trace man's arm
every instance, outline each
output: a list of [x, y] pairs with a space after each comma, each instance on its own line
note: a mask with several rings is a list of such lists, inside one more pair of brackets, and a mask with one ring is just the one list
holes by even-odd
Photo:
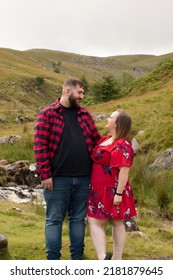
[[45, 114], [41, 112], [42, 113], [39, 113], [37, 117], [35, 126], [34, 131], [34, 149], [36, 164], [37, 172], [41, 177], [42, 180], [45, 180], [52, 177], [50, 170], [49, 151], [50, 128], [50, 125]]

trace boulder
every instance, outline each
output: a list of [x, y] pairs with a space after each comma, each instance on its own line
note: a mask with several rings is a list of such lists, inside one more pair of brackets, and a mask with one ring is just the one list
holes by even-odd
[[136, 223], [135, 219], [132, 217], [133, 218], [128, 219], [130, 220], [124, 221], [125, 228], [127, 232], [138, 231], [140, 231], [139, 228]]
[[5, 252], [8, 246], [8, 241], [6, 237], [4, 235], [0, 234], [0, 252], [1, 254]]
[[[34, 164], [30, 164], [29, 161], [25, 160], [15, 161], [14, 163], [3, 166], [0, 167], [0, 177], [6, 178], [6, 181], [8, 183], [12, 182], [11, 183], [19, 185], [26, 185], [31, 187], [40, 184], [40, 178], [37, 176], [36, 171]], [[1, 180], [0, 186], [2, 186], [2, 183], [5, 182], [4, 180]]]
[[0, 167], [1, 165], [4, 166], [8, 164], [8, 161], [4, 159], [1, 159], [0, 162]]
[[133, 137], [132, 142], [132, 147], [135, 154], [136, 154], [139, 149], [139, 145], [135, 137], [134, 139]]
[[158, 171], [162, 169], [173, 169], [173, 148], [169, 148], [161, 154], [149, 167], [150, 169], [154, 171]]

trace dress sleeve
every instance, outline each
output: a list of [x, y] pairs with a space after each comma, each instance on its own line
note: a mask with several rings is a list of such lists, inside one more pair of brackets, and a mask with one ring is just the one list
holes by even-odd
[[115, 143], [112, 151], [111, 154], [110, 166], [113, 167], [121, 167], [125, 166], [129, 167], [131, 166], [133, 162], [134, 154], [132, 147], [130, 143], [122, 139], [121, 139], [116, 142]]

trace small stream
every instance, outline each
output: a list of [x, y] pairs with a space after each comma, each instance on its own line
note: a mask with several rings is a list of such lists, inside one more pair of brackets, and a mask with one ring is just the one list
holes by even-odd
[[18, 186], [2, 187], [0, 187], [0, 201], [10, 201], [16, 203], [30, 203], [28, 202], [39, 203], [37, 202], [44, 204], [43, 192], [43, 188], [39, 184], [37, 187], [31, 188], [27, 186], [19, 185]]

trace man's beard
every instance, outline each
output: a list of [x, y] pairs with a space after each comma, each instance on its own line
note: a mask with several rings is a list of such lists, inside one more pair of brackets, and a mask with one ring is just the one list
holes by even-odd
[[75, 97], [74, 96], [73, 92], [72, 92], [69, 97], [68, 99], [70, 104], [70, 107], [73, 108], [79, 108], [80, 106], [77, 102]]

